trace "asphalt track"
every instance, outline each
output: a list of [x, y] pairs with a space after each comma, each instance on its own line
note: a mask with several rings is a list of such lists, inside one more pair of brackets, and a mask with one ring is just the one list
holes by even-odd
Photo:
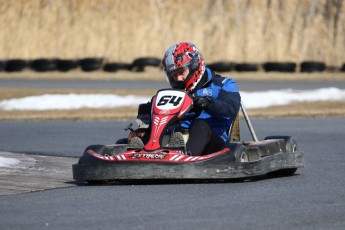
[[[261, 177], [242, 183], [226, 183], [218, 182], [160, 183], [127, 185], [115, 184], [103, 186], [87, 186], [83, 185], [64, 188], [12, 195], [0, 196], [0, 230], [12, 229], [129, 229], [276, 229], [345, 229], [345, 156], [344, 147], [345, 131], [345, 118], [338, 118], [300, 118], [254, 119], [252, 121], [259, 139], [275, 134], [291, 135], [298, 141], [300, 149], [305, 152], [305, 168], [298, 170], [295, 176], [280, 178]], [[93, 143], [109, 144], [126, 132], [118, 129], [124, 127], [125, 123], [109, 121], [87, 122], [60, 121], [46, 122], [22, 122], [2, 121], [0, 125], [0, 151], [27, 152], [35, 154], [79, 156], [86, 146]], [[242, 138], [250, 139], [248, 132], [242, 128]], [[71, 185], [71, 179], [64, 182]]]
[[[18, 88], [41, 89], [91, 89], [95, 90], [114, 89], [121, 89], [125, 88], [130, 90], [141, 89], [160, 89], [169, 87], [168, 83], [164, 80], [160, 81], [136, 81], [132, 82], [124, 81], [91, 80], [27, 80], [23, 79], [19, 80], [5, 79], [0, 79], [0, 88]], [[284, 82], [274, 81], [236, 81], [240, 90], [251, 91], [258, 91], [276, 89], [285, 89], [306, 90], [331, 87], [335, 87], [345, 89], [345, 81], [340, 81], [336, 82], [332, 81], [310, 81], [306, 82], [298, 81], [288, 81]]]

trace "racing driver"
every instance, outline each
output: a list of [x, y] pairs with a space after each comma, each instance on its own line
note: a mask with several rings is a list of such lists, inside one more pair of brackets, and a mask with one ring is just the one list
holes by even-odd
[[[181, 130], [189, 130], [189, 138], [186, 144], [187, 155], [198, 156], [215, 152], [220, 150], [228, 139], [228, 132], [231, 124], [239, 111], [241, 98], [236, 84], [233, 79], [221, 76], [216, 74], [210, 69], [206, 67], [202, 54], [196, 46], [189, 42], [180, 42], [169, 47], [165, 53], [162, 62], [165, 75], [172, 88], [177, 89], [185, 89], [193, 98], [193, 109], [184, 119], [180, 124]], [[180, 138], [184, 138], [180, 132]]]

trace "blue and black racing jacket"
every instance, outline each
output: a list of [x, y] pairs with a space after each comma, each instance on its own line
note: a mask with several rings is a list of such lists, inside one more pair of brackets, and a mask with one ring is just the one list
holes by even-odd
[[180, 124], [183, 129], [188, 129], [192, 126], [195, 119], [202, 119], [206, 120], [210, 127], [218, 133], [226, 143], [228, 139], [228, 132], [231, 124], [238, 112], [240, 107], [241, 100], [239, 92], [236, 83], [233, 79], [224, 77], [217, 75], [212, 71], [208, 68], [206, 68], [207, 74], [207, 80], [203, 87], [194, 92], [192, 96], [207, 96], [212, 102], [207, 110], [202, 110], [200, 114], [194, 119], [188, 120], [188, 116], [192, 116], [193, 110], [185, 116], [185, 120]]

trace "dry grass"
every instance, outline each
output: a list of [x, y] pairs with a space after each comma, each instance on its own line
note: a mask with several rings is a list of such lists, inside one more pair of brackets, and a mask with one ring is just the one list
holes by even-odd
[[[78, 120], [82, 121], [89, 120], [123, 120], [134, 119], [137, 114], [137, 107], [122, 107], [115, 109], [89, 109], [67, 110], [36, 111], [4, 111], [0, 110], [0, 120]], [[250, 117], [263, 117], [267, 118], [272, 117], [321, 117], [338, 116], [345, 117], [345, 102], [319, 102], [317, 103], [302, 103], [285, 106], [278, 106], [261, 109], [252, 109], [248, 111]]]
[[[119, 80], [132, 81], [140, 80], [161, 81], [166, 81], [161, 70], [157, 68], [149, 68], [147, 71], [139, 73], [125, 71], [121, 71], [113, 73], [101, 72], [103, 71], [93, 72], [71, 71], [66, 73], [54, 72], [41, 73], [30, 71], [8, 73], [4, 72], [0, 72], [0, 79], [8, 79], [47, 80], [104, 80], [115, 81]], [[221, 75], [231, 77], [238, 81], [244, 80], [249, 81], [320, 81], [324, 80], [331, 81], [345, 81], [345, 72], [329, 73], [330, 72], [314, 73], [293, 73], [295, 74], [287, 73], [273, 72], [269, 73], [263, 72], [254, 72], [252, 73], [248, 72], [244, 73], [234, 72], [230, 72], [226, 73], [221, 73]]]
[[0, 43], [0, 58], [33, 58], [46, 57], [77, 58], [89, 56], [104, 57], [112, 60], [129, 62], [138, 57], [147, 56], [161, 57], [167, 47], [176, 42], [184, 40], [193, 41], [203, 51], [206, 61], [230, 60], [240, 62], [291, 61], [314, 60], [323, 61], [330, 65], [341, 65], [345, 59], [345, 5], [342, 0], [222, 0], [133, 0], [129, 1], [117, 0], [61, 0], [57, 1], [43, 0], [2, 0], [0, 6], [0, 26], [1, 30]]
[[321, 117], [338, 116], [345, 117], [345, 102], [309, 102], [307, 103], [298, 103], [289, 105], [281, 106], [275, 106], [267, 108], [261, 109], [252, 109], [247, 111], [251, 117]]

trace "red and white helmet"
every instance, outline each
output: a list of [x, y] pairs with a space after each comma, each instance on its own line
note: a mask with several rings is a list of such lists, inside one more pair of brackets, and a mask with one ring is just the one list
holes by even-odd
[[[192, 92], [197, 86], [200, 83], [205, 71], [205, 66], [203, 57], [198, 48], [194, 44], [187, 42], [181, 42], [170, 46], [164, 55], [162, 63], [163, 65], [163, 69], [166, 75], [167, 79], [173, 89], [174, 88], [184, 89], [188, 92]], [[189, 73], [187, 77], [184, 82], [178, 82], [174, 80], [171, 73], [181, 68], [189, 69]]]

